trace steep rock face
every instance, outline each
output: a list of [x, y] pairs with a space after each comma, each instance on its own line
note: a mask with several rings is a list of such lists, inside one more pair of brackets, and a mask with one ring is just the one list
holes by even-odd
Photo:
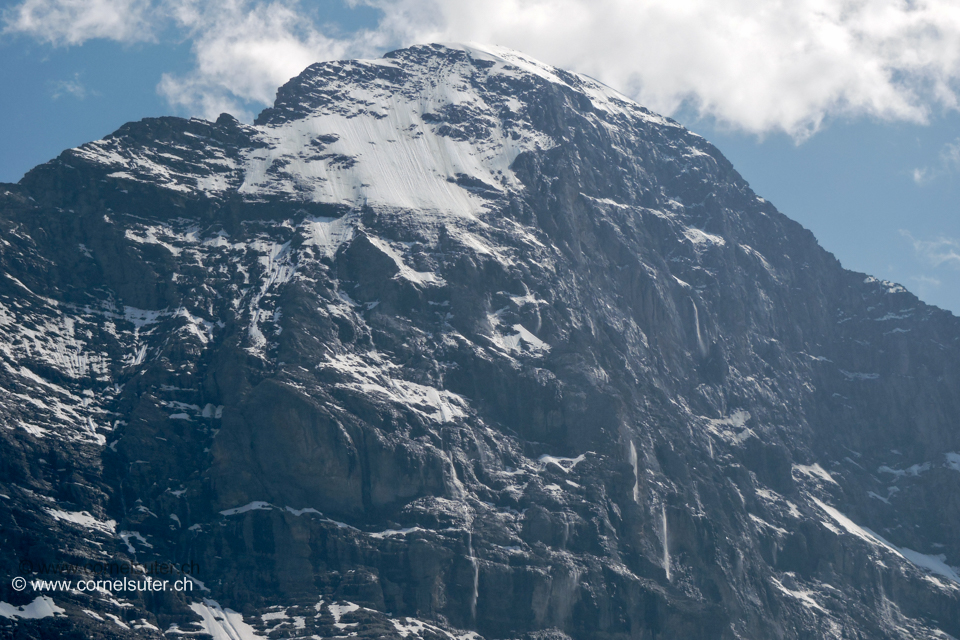
[[551, 68], [508, 50], [431, 45], [397, 51], [380, 60], [320, 63], [286, 84], [252, 127], [223, 115], [216, 123], [167, 117], [128, 124], [107, 138], [69, 151], [0, 191], [0, 324], [2, 332], [0, 498], [5, 575], [0, 600], [20, 607], [44, 595], [31, 588], [14, 593], [9, 578], [50, 563], [69, 563], [68, 578], [87, 576], [94, 561], [195, 563], [191, 593], [46, 593], [63, 613], [32, 620], [20, 609], [0, 609], [7, 633], [160, 636], [163, 632], [303, 636], [551, 638], [903, 638], [960, 636], [960, 424], [960, 325], [952, 315], [925, 305], [900, 286], [846, 271], [804, 230], [757, 196], [710, 143], [588, 78]]

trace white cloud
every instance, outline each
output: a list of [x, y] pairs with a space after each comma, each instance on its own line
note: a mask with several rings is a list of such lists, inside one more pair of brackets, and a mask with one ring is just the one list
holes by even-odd
[[174, 26], [192, 43], [196, 68], [184, 76], [165, 75], [159, 89], [174, 105], [206, 116], [249, 103], [270, 104], [277, 86], [315, 60], [378, 53], [390, 47], [432, 41], [476, 41], [513, 47], [553, 64], [587, 73], [634, 97], [656, 111], [671, 114], [685, 104], [727, 126], [759, 134], [781, 130], [800, 140], [816, 131], [826, 119], [845, 116], [923, 122], [940, 109], [958, 109], [960, 77], [960, 4], [953, 0], [535, 0], [345, 0], [379, 9], [383, 18], [369, 30], [336, 37], [318, 21], [309, 4], [288, 0], [26, 0], [6, 14], [7, 29], [57, 44], [75, 44], [96, 36], [127, 42], [152, 38], [162, 25]]
[[151, 24], [151, 18], [154, 8], [149, 0], [26, 0], [20, 4], [4, 11], [5, 33], [21, 33], [55, 45], [76, 45], [95, 38], [105, 38], [127, 43], [154, 39]]
[[937, 164], [931, 167], [915, 168], [912, 175], [915, 183], [921, 186], [925, 185], [938, 178], [943, 176], [960, 172], [960, 138], [957, 138], [955, 141], [946, 143], [940, 152]]
[[92, 39], [108, 39], [124, 43], [153, 40], [168, 27], [191, 44], [195, 67], [184, 75], [164, 74], [157, 90], [173, 105], [193, 114], [213, 118], [225, 110], [249, 120], [253, 116], [244, 109], [249, 102], [259, 106], [272, 104], [277, 87], [315, 61], [362, 55], [377, 55], [384, 50], [383, 42], [375, 31], [360, 30], [344, 38], [329, 37], [297, 0], [26, 0], [4, 13], [5, 33], [21, 33], [58, 46], [77, 45]]
[[917, 283], [918, 288], [924, 289], [922, 288], [931, 289], [940, 287], [942, 283], [939, 278], [923, 275], [910, 277], [909, 280]]
[[230, 111], [249, 120], [250, 114], [244, 113], [241, 104], [250, 101], [262, 105], [272, 104], [278, 86], [297, 74], [314, 61], [344, 57], [351, 47], [349, 42], [327, 37], [314, 25], [297, 12], [297, 5], [280, 1], [257, 4], [234, 0], [201, 6], [192, 2], [181, 2], [174, 13], [180, 27], [192, 33], [196, 67], [186, 76], [164, 75], [158, 89], [171, 103], [206, 117], [214, 117], [222, 111]]
[[951, 0], [726, 0], [489, 0], [480, 4], [454, 0], [368, 0], [385, 12], [384, 25], [407, 42], [448, 38], [491, 42], [521, 49], [549, 63], [586, 72], [633, 96], [657, 112], [674, 113], [685, 101], [706, 116], [755, 134], [781, 130], [799, 138], [816, 131], [826, 117], [847, 115], [924, 122], [933, 109], [957, 107], [957, 82], [960, 77], [960, 5]]
[[960, 240], [943, 236], [938, 237], [934, 240], [921, 240], [914, 238], [912, 234], [905, 230], [900, 230], [900, 234], [909, 240], [917, 254], [923, 261], [934, 267], [945, 265], [960, 269]]
[[82, 101], [90, 93], [84, 84], [81, 82], [79, 73], [75, 73], [71, 79], [67, 80], [60, 80], [53, 85], [52, 98], [55, 100], [65, 95], [69, 95]]

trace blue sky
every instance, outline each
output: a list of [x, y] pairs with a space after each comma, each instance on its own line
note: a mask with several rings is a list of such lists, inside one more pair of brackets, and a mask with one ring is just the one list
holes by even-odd
[[846, 267], [899, 282], [926, 301], [960, 313], [960, 98], [960, 5], [950, 0], [722, 0], [488, 0], [482, 3], [442, 0], [24, 0], [1, 3], [0, 77], [0, 181], [17, 182], [26, 170], [57, 155], [61, 150], [106, 135], [128, 121], [158, 115], [214, 117], [224, 110], [248, 121], [273, 98], [276, 87], [311, 62], [326, 59], [375, 56], [399, 46], [428, 41], [475, 41], [514, 47], [547, 62], [599, 78], [655, 110], [671, 116], [715, 143], [759, 194], [810, 229]]

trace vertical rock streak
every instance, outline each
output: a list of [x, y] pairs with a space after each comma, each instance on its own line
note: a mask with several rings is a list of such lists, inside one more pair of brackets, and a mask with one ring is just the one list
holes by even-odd
[[667, 582], [671, 581], [671, 562], [669, 549], [668, 526], [666, 507], [664, 503], [662, 506], [662, 527], [663, 549], [663, 565], [666, 575]]
[[473, 548], [472, 532], [468, 529], [467, 535], [468, 559], [472, 569], [472, 590], [469, 598], [470, 616], [472, 624], [476, 624], [477, 605], [479, 593], [479, 567]]

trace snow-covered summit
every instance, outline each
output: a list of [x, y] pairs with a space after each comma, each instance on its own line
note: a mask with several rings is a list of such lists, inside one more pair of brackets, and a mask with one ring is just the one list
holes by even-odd
[[[552, 149], [573, 133], [561, 123], [546, 121], [541, 104], [546, 94], [564, 100], [612, 136], [623, 134], [622, 123], [640, 120], [656, 126], [680, 129], [678, 125], [652, 113], [612, 89], [588, 77], [557, 69], [510, 49], [476, 45], [420, 45], [388, 53], [382, 59], [322, 62], [312, 65], [279, 89], [275, 105], [263, 111], [251, 127], [223, 115], [215, 127], [230, 127], [243, 140], [225, 143], [210, 132], [198, 131], [164, 145], [156, 138], [145, 144], [116, 134], [72, 151], [85, 159], [110, 166], [112, 178], [151, 183], [188, 194], [216, 197], [236, 192], [246, 200], [270, 198], [358, 207], [393, 207], [458, 216], [476, 216], [489, 208], [490, 203], [522, 188], [511, 167], [522, 153]], [[206, 122], [192, 121], [194, 129], [211, 128]]]
[[[447, 104], [466, 104], [489, 102], [491, 106], [506, 106], [516, 112], [535, 98], [526, 91], [534, 83], [544, 82], [586, 96], [593, 109], [624, 115], [645, 117], [662, 124], [676, 124], [648, 111], [626, 96], [590, 77], [550, 66], [518, 51], [504, 47], [478, 44], [446, 43], [414, 46], [390, 52], [378, 59], [321, 62], [312, 65], [279, 89], [275, 105], [261, 113], [255, 124], [274, 124], [310, 116], [318, 110], [348, 114], [376, 113], [376, 106], [384, 108], [377, 100], [387, 93], [402, 93], [407, 99], [405, 104], [415, 104], [427, 114]], [[372, 103], [364, 100], [372, 95], [375, 99]]]

